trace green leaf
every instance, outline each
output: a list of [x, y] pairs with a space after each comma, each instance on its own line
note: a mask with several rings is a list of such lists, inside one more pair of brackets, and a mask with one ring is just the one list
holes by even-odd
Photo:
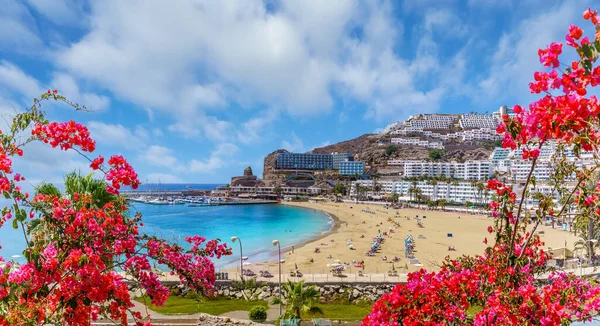
[[[593, 43], [597, 51], [600, 52], [600, 40], [597, 40]], [[600, 28], [600, 24], [597, 28], [598, 29]]]
[[585, 59], [584, 61], [583, 59], [583, 66], [585, 70], [586, 74], [586, 75], [591, 73], [592, 67], [593, 69], [592, 62], [589, 60]]
[[593, 58], [593, 49], [591, 44], [586, 44], [581, 47], [584, 55], [588, 58], [591, 59]]
[[18, 229], [18, 223], [17, 219], [13, 219], [12, 223], [12, 227], [15, 229]]

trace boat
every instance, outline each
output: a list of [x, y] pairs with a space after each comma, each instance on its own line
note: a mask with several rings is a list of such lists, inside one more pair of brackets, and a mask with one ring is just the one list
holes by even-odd
[[158, 205], [169, 205], [169, 202], [167, 201], [162, 200], [158, 198], [153, 199], [146, 202], [147, 204]]

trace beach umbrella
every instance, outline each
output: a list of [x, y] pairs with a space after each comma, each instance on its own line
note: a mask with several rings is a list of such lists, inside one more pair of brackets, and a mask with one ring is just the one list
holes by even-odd
[[247, 260], [248, 258], [248, 256], [244, 256], [243, 255], [242, 260]]
[[349, 244], [348, 247], [352, 248], [355, 246], [353, 244]]
[[23, 256], [19, 255], [13, 255], [12, 258], [20, 258]]
[[246, 266], [248, 266], [252, 264], [249, 262], [245, 262], [241, 265]]

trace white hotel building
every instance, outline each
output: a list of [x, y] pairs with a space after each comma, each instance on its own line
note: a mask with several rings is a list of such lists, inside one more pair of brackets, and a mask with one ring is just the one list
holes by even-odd
[[[445, 199], [450, 202], [466, 203], [466, 201], [483, 203], [490, 199], [488, 191], [478, 191], [476, 188], [472, 187], [470, 182], [459, 182], [457, 187], [452, 184], [438, 182], [435, 186], [422, 181], [417, 183], [417, 188], [421, 189], [421, 194], [433, 200], [441, 199]], [[401, 198], [406, 200], [410, 198], [409, 189], [413, 188], [413, 182], [409, 181], [378, 181], [377, 183], [381, 186], [381, 190], [378, 195], [372, 191], [367, 192], [367, 196], [375, 197], [380, 196], [385, 194], [389, 195], [395, 193], [399, 194]], [[372, 180], [362, 180], [353, 182], [350, 192], [351, 197], [356, 198], [356, 185], [359, 184], [362, 186], [372, 188], [374, 184]]]

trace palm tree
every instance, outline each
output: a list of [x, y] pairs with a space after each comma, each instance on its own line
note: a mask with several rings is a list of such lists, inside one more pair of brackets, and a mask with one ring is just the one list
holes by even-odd
[[[282, 285], [282, 295], [283, 293], [286, 308], [282, 318], [285, 319], [301, 319], [301, 314], [306, 313], [317, 314], [315, 313], [323, 314], [323, 311], [315, 305], [319, 300], [320, 294], [314, 286], [305, 286], [304, 281], [302, 281], [295, 283], [288, 281], [288, 283]], [[277, 298], [272, 302], [275, 304], [284, 304]]]
[[438, 183], [435, 179], [431, 179], [427, 181], [427, 184], [433, 186], [432, 194], [432, 198], [435, 202], [437, 194], [437, 187]]
[[376, 178], [374, 178], [373, 181], [373, 192], [375, 192], [378, 196], [381, 190], [382, 189], [381, 184], [378, 183]]
[[119, 198], [117, 195], [111, 194], [106, 191], [107, 183], [102, 180], [93, 178], [91, 173], [86, 176], [83, 176], [75, 172], [71, 172], [65, 176], [65, 183], [64, 181], [65, 190], [63, 195], [53, 184], [47, 183], [43, 183], [37, 187], [35, 191], [36, 195], [41, 194], [59, 196], [66, 196], [73, 199], [75, 193], [80, 194], [86, 194], [91, 196], [92, 200], [89, 204], [95, 207], [102, 207], [109, 202], [113, 202]]
[[390, 198], [392, 203], [397, 203], [399, 201], [399, 197], [400, 197], [398, 193], [396, 192], [394, 192], [391, 196]]
[[278, 196], [276, 197], [281, 198], [281, 195], [283, 191], [282, 187], [279, 185], [277, 185], [273, 190], [273, 192]]
[[447, 207], [447, 203], [446, 199], [442, 198], [443, 199], [439, 199], [437, 202], [439, 206], [442, 210], [445, 210], [446, 205]]
[[[111, 194], [106, 191], [107, 183], [102, 180], [93, 178], [91, 173], [86, 176], [83, 176], [75, 172], [71, 172], [65, 176], [65, 180], [64, 184], [65, 188], [64, 193], [61, 193], [59, 189], [54, 185], [50, 183], [43, 183], [36, 187], [35, 192], [36, 195], [40, 194], [73, 199], [75, 194], [82, 195], [89, 195], [91, 200], [84, 205], [89, 208], [98, 208], [103, 207], [110, 202], [120, 202], [125, 204], [125, 197]], [[48, 229], [52, 227], [49, 223], [45, 222], [41, 219], [33, 219], [28, 222], [27, 234], [34, 235], [39, 239], [46, 239], [44, 235]], [[41, 207], [46, 211], [51, 212], [51, 207]], [[32, 205], [39, 205], [35, 203]]]
[[409, 194], [411, 194], [411, 200], [413, 200], [413, 195], [415, 195], [414, 200], [416, 200], [416, 196], [418, 187], [417, 188], [418, 182], [417, 180], [413, 180], [412, 182], [412, 186], [413, 187], [409, 188]]

